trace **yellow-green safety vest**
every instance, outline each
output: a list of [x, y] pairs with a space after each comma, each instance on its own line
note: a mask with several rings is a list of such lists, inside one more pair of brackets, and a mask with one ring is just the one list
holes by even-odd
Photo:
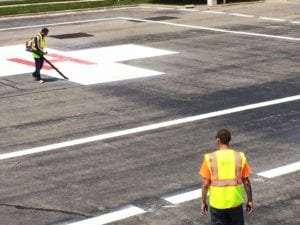
[[242, 179], [242, 170], [245, 166], [246, 160], [244, 153], [235, 151], [231, 149], [227, 149], [225, 150], [218, 150], [214, 152], [205, 155], [205, 160], [211, 175], [211, 181], [209, 189], [209, 204], [214, 208], [220, 209], [224, 209], [233, 208], [240, 205], [244, 202], [243, 190]]
[[[40, 33], [35, 37], [37, 37], [39, 42], [40, 42], [40, 49], [43, 50], [45, 46], [46, 43], [45, 40]], [[42, 57], [38, 54], [33, 52], [33, 57], [35, 58], [39, 58]], [[37, 50], [36, 45], [35, 47], [35, 42], [34, 40], [33, 46], [33, 50]]]

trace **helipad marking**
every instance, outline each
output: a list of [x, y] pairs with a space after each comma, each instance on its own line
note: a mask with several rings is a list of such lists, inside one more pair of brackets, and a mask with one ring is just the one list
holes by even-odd
[[[94, 22], [99, 22], [103, 21], [116, 20], [120, 18], [116, 17], [114, 18], [104, 18], [98, 19], [84, 20], [72, 21], [66, 22], [54, 23], [42, 24], [32, 25], [24, 26], [14, 27], [0, 28], [0, 31], [20, 30], [21, 29], [36, 28], [47, 27], [63, 25], [78, 24]], [[45, 17], [45, 16], [46, 15], [42, 16]], [[36, 17], [35, 15], [34, 17]]]
[[[26, 65], [31, 67], [35, 67], [35, 63], [32, 61], [30, 61], [18, 58], [10, 58], [6, 60], [20, 64]], [[43, 68], [45, 70], [50, 70], [52, 69], [51, 66], [47, 65], [44, 65]]]
[[247, 14], [235, 13], [229, 13], [229, 15], [237, 16], [241, 17], [252, 18], [255, 16]]
[[287, 20], [283, 19], [276, 18], [266, 17], [259, 17], [259, 19], [266, 20], [275, 21], [279, 22], [283, 22]]
[[208, 13], [215, 14], [226, 14], [226, 12], [220, 11], [206, 10], [202, 12]]
[[200, 198], [201, 198], [202, 193], [202, 189], [198, 189], [194, 190], [181, 193], [171, 195], [162, 197], [165, 200], [173, 204], [178, 204], [189, 201], [194, 200]]
[[123, 208], [113, 212], [96, 217], [80, 221], [73, 223], [68, 224], [70, 225], [102, 225], [110, 223], [121, 220], [127, 218], [145, 213], [146, 211], [133, 205], [128, 205]]
[[227, 109], [198, 115], [179, 119], [172, 120], [144, 126], [123, 130], [113, 132], [84, 138], [77, 139], [39, 147], [1, 154], [0, 155], [0, 160], [24, 156], [38, 153], [45, 152], [67, 147], [99, 141], [127, 135], [140, 133], [144, 132], [183, 124], [198, 121], [205, 119], [216, 117], [229, 114], [255, 109], [288, 102], [300, 100], [300, 95], [297, 95], [284, 98], [268, 101], [242, 106]]
[[278, 39], [294, 41], [300, 41], [300, 38], [290, 37], [285, 36], [273, 35], [257, 33], [248, 32], [240, 31], [229, 30], [217, 28], [207, 27], [201, 26], [191, 25], [176, 23], [160, 21], [156, 21], [152, 20], [135, 18], [127, 17], [119, 17], [125, 20], [134, 21], [134, 20], [139, 21], [151, 23], [161, 24], [173, 26], [189, 28], [203, 30], [211, 31], [215, 32], [228, 33], [239, 35], [252, 36], [268, 38]]
[[[202, 189], [195, 189], [197, 190], [188, 191], [172, 194], [173, 195], [162, 196], [162, 200], [163, 199], [173, 204], [178, 204], [182, 203], [201, 198], [202, 196]], [[291, 164], [276, 168], [266, 171], [265, 172], [257, 173], [257, 175], [262, 176], [268, 178], [273, 178], [279, 176], [285, 175], [291, 173], [296, 172], [300, 170], [300, 162], [296, 162]]]
[[[53, 49], [47, 49], [49, 53], [46, 57], [68, 77], [70, 81], [81, 84], [86, 85], [130, 79], [161, 75], [165, 73], [128, 65], [122, 64], [123, 61], [176, 54], [177, 52], [131, 44], [125, 45], [97, 48], [80, 50], [78, 51], [64, 52]], [[0, 77], [5, 76], [9, 76], [21, 74], [31, 74], [34, 70], [34, 65], [32, 55], [24, 50], [24, 45], [18, 45], [16, 46], [12, 46], [0, 47], [0, 51], [5, 57], [0, 58]], [[41, 74], [59, 78], [61, 77], [50, 67], [45, 62], [45, 66]]]
[[263, 172], [257, 174], [257, 175], [262, 176], [267, 178], [271, 178], [283, 175], [290, 173], [295, 172], [300, 170], [300, 161], [298, 162], [297, 162], [287, 165], [273, 169]]

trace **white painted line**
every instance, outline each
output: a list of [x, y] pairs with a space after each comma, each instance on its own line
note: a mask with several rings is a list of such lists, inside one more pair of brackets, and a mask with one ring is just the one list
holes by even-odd
[[24, 156], [38, 153], [50, 151], [62, 148], [84, 144], [99, 141], [113, 138], [127, 135], [140, 133], [144, 132], [183, 124], [220, 116], [259, 108], [280, 104], [295, 101], [300, 100], [300, 95], [283, 98], [242, 106], [227, 109], [198, 115], [159, 123], [138, 127], [125, 130], [117, 131], [109, 133], [73, 140], [59, 143], [44, 146], [28, 149], [19, 151], [0, 154], [0, 160]]
[[110, 223], [124, 219], [130, 217], [142, 214], [147, 212], [142, 209], [134, 206], [133, 205], [129, 205], [125, 207], [124, 208], [117, 211], [102, 215], [97, 217], [84, 220], [73, 223], [70, 223], [70, 225], [101, 225]]
[[229, 15], [237, 16], [241, 17], [252, 18], [255, 16], [246, 14], [235, 13], [230, 13]]
[[198, 189], [196, 190], [190, 191], [182, 193], [176, 194], [169, 196], [161, 197], [165, 200], [173, 204], [178, 204], [189, 201], [201, 198], [202, 193], [202, 189]]
[[206, 11], [202, 11], [202, 12], [214, 14], [226, 14], [226, 12], [219, 11], [207, 10]]
[[0, 6], [0, 8], [6, 8], [15, 7], [19, 7], [32, 6], [34, 7], [38, 5], [45, 5], [56, 4], [60, 4], [77, 3], [92, 2], [96, 2], [100, 1], [102, 2], [106, 0], [77, 0], [73, 1], [75, 0], [71, 0], [69, 1], [63, 1], [51, 2], [35, 3], [22, 4], [6, 5]]
[[168, 25], [173, 26], [189, 28], [195, 29], [212, 31], [217, 32], [228, 33], [240, 35], [253, 36], [268, 38], [281, 39], [285, 40], [300, 41], [300, 38], [290, 37], [284, 36], [272, 35], [256, 33], [229, 30], [216, 28], [207, 27], [191, 25], [182, 24], [169, 22], [157, 21], [142, 19], [126, 17], [120, 17], [120, 19], [129, 20], [133, 20], [146, 22], [160, 24]]
[[176, 10], [181, 11], [194, 12], [198, 12], [198, 10], [196, 9], [180, 8]]
[[168, 7], [157, 7], [154, 9], [163, 10], [174, 10], [174, 8]]
[[291, 23], [296, 24], [300, 24], [300, 21], [291, 21]]
[[259, 19], [266, 20], [274, 21], [281, 22], [287, 21], [284, 19], [275, 18], [265, 17], [259, 17]]
[[120, 19], [116, 17], [112, 18], [106, 18], [96, 19], [86, 20], [72, 21], [68, 22], [52, 23], [48, 24], [32, 25], [24, 26], [14, 27], [4, 28], [0, 28], [0, 31], [4, 31], [15, 30], [24, 29], [40, 27], [46, 27], [55, 26], [64, 25], [77, 24], [86, 23], [95, 22], [106, 21]]
[[168, 25], [173, 26], [183, 27], [195, 29], [206, 30], [210, 31], [226, 33], [230, 33], [239, 35], [254, 36], [268, 38], [281, 39], [285, 40], [300, 41], [300, 38], [290, 37], [284, 36], [272, 35], [256, 33], [229, 30], [216, 28], [207, 27], [190, 25], [174, 23], [169, 22], [157, 21], [136, 18], [124, 17], [116, 17], [112, 18], [107, 18], [88, 20], [73, 21], [67, 22], [55, 23], [49, 24], [33, 25], [16, 27], [4, 28], [0, 28], [0, 31], [16, 30], [21, 29], [33, 28], [47, 26], [56, 26], [61, 25], [76, 24], [93, 22], [97, 22], [104, 21], [121, 19], [122, 20], [133, 20], [152, 23]]
[[262, 176], [267, 178], [271, 178], [287, 174], [298, 171], [300, 170], [300, 161], [295, 163], [294, 163], [280, 167], [263, 172], [257, 174], [257, 175]]

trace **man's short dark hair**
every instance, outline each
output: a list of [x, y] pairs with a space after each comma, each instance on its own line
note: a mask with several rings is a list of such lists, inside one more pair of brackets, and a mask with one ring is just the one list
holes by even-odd
[[216, 137], [217, 138], [219, 138], [222, 144], [226, 144], [228, 145], [231, 139], [231, 132], [230, 134], [229, 130], [225, 129], [221, 129], [219, 130], [218, 131]]
[[49, 30], [49, 29], [45, 27], [46, 28], [42, 28], [41, 32], [47, 34], [48, 34]]

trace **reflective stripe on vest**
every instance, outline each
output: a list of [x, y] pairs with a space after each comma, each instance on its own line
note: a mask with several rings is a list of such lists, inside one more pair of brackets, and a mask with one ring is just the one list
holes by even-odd
[[218, 173], [217, 169], [216, 154], [214, 153], [210, 153], [209, 155], [211, 167], [211, 170], [213, 179], [218, 179]]
[[[35, 36], [40, 38], [38, 38], [39, 44], [39, 46], [41, 50], [43, 50], [45, 46], [45, 40], [40, 33]], [[33, 52], [33, 57], [35, 58], [39, 58], [42, 57], [38, 54]], [[35, 43], [35, 39], [33, 45], [33, 50], [36, 50], [37, 49]]]
[[209, 156], [211, 168], [212, 176], [211, 181], [211, 185], [221, 187], [232, 186], [241, 185], [242, 183], [241, 175], [242, 163], [242, 159], [240, 155], [240, 153], [235, 151], [235, 178], [233, 179], [220, 179], [218, 173], [217, 160], [217, 156], [216, 152], [210, 153]]
[[219, 209], [226, 209], [235, 207], [241, 205], [244, 201], [242, 179], [242, 174], [243, 168], [246, 162], [246, 158], [242, 152], [237, 152], [231, 149], [226, 150], [218, 150], [212, 153], [205, 154], [206, 163], [211, 175], [210, 179], [209, 194], [209, 202], [210, 206]]
[[242, 166], [242, 162], [241, 162], [242, 160], [239, 152], [235, 152], [236, 169], [236, 178], [241, 178], [241, 172]]
[[242, 180], [240, 179], [233, 179], [231, 180], [213, 180], [211, 181], [211, 185], [220, 187], [233, 186], [242, 184]]

